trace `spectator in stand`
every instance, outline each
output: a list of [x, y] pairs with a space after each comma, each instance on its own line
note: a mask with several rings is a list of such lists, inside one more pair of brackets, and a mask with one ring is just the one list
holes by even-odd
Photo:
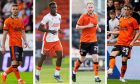
[[0, 33], [3, 33], [3, 19], [1, 15], [0, 18]]
[[112, 30], [114, 31], [109, 31], [108, 30], [107, 35], [111, 35], [110, 36], [107, 41], [107, 43], [116, 43], [117, 41], [118, 34], [112, 34], [112, 32], [115, 32], [120, 30], [118, 29], [120, 28], [116, 27]]
[[19, 11], [22, 11], [24, 8], [25, 2], [24, 4], [23, 0], [16, 0], [17, 6], [18, 4]]
[[120, 4], [119, 0], [114, 0], [114, 5], [115, 9], [114, 10], [119, 8], [120, 6]]
[[121, 10], [120, 6], [119, 8], [115, 9], [116, 17], [118, 20], [122, 17]]
[[14, 3], [13, 4], [13, 0], [7, 0], [7, 2], [4, 6], [2, 10], [2, 11], [4, 14], [4, 16], [2, 17], [6, 18], [10, 16], [11, 12], [11, 8]]
[[109, 21], [109, 27], [110, 31], [113, 31], [115, 27], [118, 27], [119, 25], [119, 21], [116, 17], [115, 11], [114, 10], [110, 10], [109, 14], [111, 18]]
[[107, 5], [107, 9], [108, 13], [110, 10], [114, 10], [115, 9], [113, 4], [113, 0], [108, 0]]

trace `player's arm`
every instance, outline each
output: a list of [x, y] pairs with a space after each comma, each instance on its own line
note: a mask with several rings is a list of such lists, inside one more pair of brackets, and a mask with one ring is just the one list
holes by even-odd
[[80, 30], [88, 28], [94, 27], [94, 24], [88, 23], [90, 24], [86, 25], [81, 26], [83, 25], [78, 25], [77, 23], [76, 28], [76, 29]]
[[130, 47], [132, 47], [134, 43], [138, 38], [140, 34], [140, 30], [136, 30], [136, 33], [134, 38], [130, 44]]
[[117, 35], [121, 32], [117, 31], [107, 31], [107, 34], [112, 34]]
[[5, 52], [5, 44], [8, 32], [9, 31], [4, 30], [3, 33], [2, 46], [2, 54], [6, 53]]
[[24, 47], [26, 48], [28, 45], [27, 41], [26, 36], [25, 30], [22, 30], [22, 38], [24, 41]]
[[101, 29], [97, 23], [97, 27], [96, 27], [98, 32], [101, 32]]
[[44, 32], [53, 33], [51, 34], [56, 34], [58, 32], [54, 30], [45, 29], [43, 24], [40, 24], [38, 30]]

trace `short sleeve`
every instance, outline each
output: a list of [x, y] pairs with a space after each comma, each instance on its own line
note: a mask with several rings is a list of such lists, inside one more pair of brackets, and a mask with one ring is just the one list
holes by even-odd
[[135, 18], [133, 21], [133, 28], [137, 30], [138, 28], [139, 30], [139, 26], [137, 21], [136, 20]]
[[47, 14], [46, 16], [44, 16], [41, 22], [41, 24], [44, 24], [44, 26], [47, 22], [48, 24], [49, 19]]
[[83, 25], [84, 18], [84, 14], [83, 16], [82, 14], [77, 22], [77, 25]]
[[5, 19], [4, 24], [3, 30], [7, 30], [8, 32], [9, 28], [9, 22], [10, 21], [6, 20]]

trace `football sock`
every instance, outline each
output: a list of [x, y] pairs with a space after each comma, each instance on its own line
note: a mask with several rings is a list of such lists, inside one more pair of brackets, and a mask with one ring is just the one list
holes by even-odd
[[56, 66], [55, 73], [55, 75], [60, 75], [60, 71], [61, 67], [60, 66]]
[[79, 60], [76, 60], [73, 72], [75, 74], [78, 70], [78, 69], [80, 66], [82, 62], [78, 59]]
[[13, 65], [12, 68], [13, 71], [18, 81], [20, 79], [20, 75], [19, 71], [17, 67], [19, 67], [17, 65]]
[[122, 77], [123, 78], [125, 74], [127, 67], [127, 62], [122, 62], [121, 73], [120, 77]]
[[41, 72], [42, 67], [39, 67], [39, 65], [36, 69], [36, 75], [40, 75], [40, 70]]
[[94, 62], [93, 67], [95, 76], [98, 76], [99, 66], [98, 62]]
[[12, 64], [5, 72], [5, 76], [12, 72]]
[[109, 68], [110, 67], [112, 69], [114, 69], [115, 63], [116, 63], [115, 58], [114, 56], [110, 56]]

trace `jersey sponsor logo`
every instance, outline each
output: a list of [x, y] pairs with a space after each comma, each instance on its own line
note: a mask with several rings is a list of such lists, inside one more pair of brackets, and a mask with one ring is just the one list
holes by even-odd
[[54, 27], [60, 27], [60, 23], [55, 23], [51, 26]]
[[16, 32], [22, 31], [23, 30], [19, 27], [15, 27], [14, 30]]

